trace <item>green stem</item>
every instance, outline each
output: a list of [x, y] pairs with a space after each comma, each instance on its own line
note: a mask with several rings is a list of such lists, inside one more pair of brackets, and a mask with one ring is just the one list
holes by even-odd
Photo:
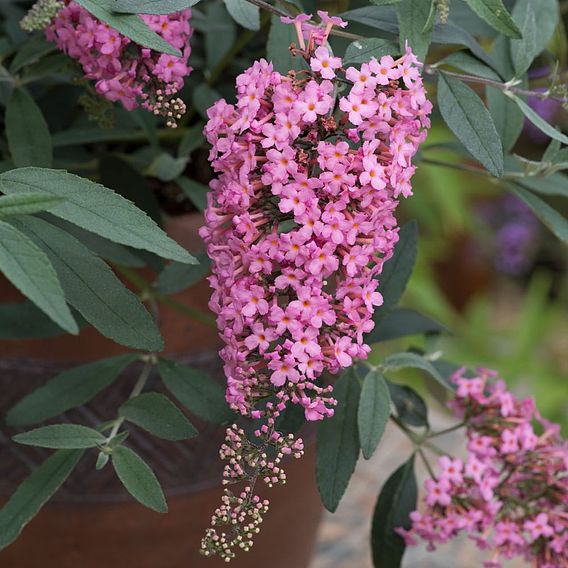
[[216, 329], [216, 323], [214, 318], [208, 314], [198, 309], [192, 308], [165, 295], [157, 291], [141, 276], [134, 271], [126, 267], [118, 265], [114, 265], [115, 269], [125, 277], [129, 281], [140, 289], [142, 301], [149, 301], [153, 299], [185, 315], [194, 320], [202, 323]]
[[[156, 360], [156, 354], [150, 354], [145, 356], [144, 355], [145, 364], [128, 398], [129, 401], [139, 395], [143, 390], [149, 377]], [[122, 416], [115, 420], [111, 431], [108, 436], [104, 445], [108, 445], [116, 436], [125, 420]]]
[[430, 439], [444, 435], [453, 432], [462, 428], [466, 425], [465, 421], [460, 423], [446, 429], [439, 431], [435, 432], [431, 432], [428, 436], [428, 439]]
[[441, 74], [453, 77], [465, 82], [490, 86], [500, 90], [506, 93], [514, 93], [519, 95], [536, 97], [540, 99], [552, 99], [562, 103], [567, 101], [566, 97], [557, 97], [546, 91], [543, 92], [516, 87], [517, 81], [510, 81], [505, 83], [491, 79], [454, 72], [445, 70], [430, 64], [424, 64], [423, 68], [426, 75], [432, 75]]

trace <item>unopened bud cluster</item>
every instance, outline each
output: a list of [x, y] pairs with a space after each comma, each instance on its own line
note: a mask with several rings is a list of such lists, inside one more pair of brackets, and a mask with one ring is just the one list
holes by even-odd
[[30, 9], [24, 18], [20, 22], [20, 27], [27, 32], [42, 30], [48, 27], [57, 14], [65, 5], [63, 0], [38, 0]]
[[258, 444], [249, 441], [243, 429], [234, 424], [227, 429], [225, 442], [220, 449], [220, 457], [227, 461], [223, 474], [223, 484], [228, 485], [242, 482], [247, 484], [244, 489], [238, 496], [226, 488], [220, 506], [215, 510], [211, 521], [212, 527], [207, 530], [201, 545], [201, 552], [206, 556], [217, 554], [228, 563], [235, 555], [235, 549], [250, 550], [253, 544], [253, 538], [260, 530], [259, 526], [263, 521], [263, 516], [268, 511], [269, 501], [261, 498], [253, 492], [257, 481], [261, 480], [270, 487], [277, 484], [286, 484], [286, 475], [281, 466], [282, 461], [287, 454], [299, 459], [304, 453], [303, 442], [292, 435], [284, 436], [274, 430], [273, 424], [270, 420], [270, 425], [264, 425], [255, 433]]

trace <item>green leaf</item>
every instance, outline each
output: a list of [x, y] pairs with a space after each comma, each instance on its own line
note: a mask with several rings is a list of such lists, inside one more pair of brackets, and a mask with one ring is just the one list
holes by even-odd
[[266, 47], [267, 59], [273, 63], [274, 70], [285, 75], [291, 70], [300, 70], [306, 68], [300, 57], [294, 57], [290, 52], [289, 48], [291, 44], [297, 42], [296, 32], [294, 26], [283, 24], [278, 16], [273, 15], [271, 19], [271, 24]]
[[246, 0], [225, 0], [225, 4], [229, 13], [238, 24], [247, 29], [256, 31], [260, 29], [260, 14], [259, 7], [250, 3]]
[[12, 93], [6, 109], [6, 136], [8, 140], [8, 144], [13, 161], [16, 167], [36, 166], [43, 167], [52, 167], [52, 142], [50, 133], [46, 122], [41, 111], [31, 96], [22, 88], [16, 88]]
[[197, 435], [197, 431], [181, 411], [165, 396], [159, 393], [143, 393], [129, 400], [119, 408], [119, 415], [134, 424], [160, 438], [172, 441], [176, 441], [188, 439]]
[[112, 462], [115, 470], [120, 480], [129, 493], [138, 501], [147, 507], [159, 513], [166, 513], [168, 509], [163, 492], [155, 475], [149, 466], [132, 450], [124, 446], [117, 446], [112, 453]]
[[116, 0], [112, 6], [113, 12], [137, 14], [147, 14], [162, 15], [175, 13], [191, 7], [197, 4], [201, 0]]
[[156, 177], [162, 181], [168, 182], [173, 180], [183, 173], [187, 165], [187, 157], [176, 158], [165, 151], [157, 156], [155, 160], [150, 165], [147, 174], [151, 176]]
[[398, 419], [409, 426], [418, 427], [428, 427], [428, 412], [426, 404], [420, 395], [410, 387], [404, 385], [400, 385], [387, 380], [387, 385], [389, 389], [391, 400], [395, 408]]
[[516, 38], [522, 38], [521, 32], [516, 25], [512, 17], [509, 13], [501, 0], [466, 0], [467, 4], [471, 7], [473, 11], [489, 24], [493, 28], [509, 37]]
[[170, 44], [159, 35], [150, 29], [146, 23], [138, 16], [133, 14], [121, 14], [113, 12], [115, 0], [77, 0], [78, 3], [98, 19], [104, 22], [139, 45], [146, 47], [155, 51], [165, 53], [176, 56], [181, 56], [181, 52]]
[[191, 201], [195, 205], [199, 211], [204, 211], [207, 206], [207, 194], [209, 191], [208, 187], [184, 176], [181, 176], [176, 179], [177, 184], [179, 185], [183, 192]]
[[511, 56], [516, 75], [521, 76], [528, 70], [536, 56], [538, 55], [536, 41], [537, 43], [537, 34], [535, 13], [531, 5], [527, 5], [526, 8], [523, 21], [519, 23], [522, 29], [522, 39], [511, 41]]
[[439, 383], [446, 388], [450, 388], [445, 379], [441, 376], [431, 362], [416, 353], [410, 352], [402, 352], [393, 354], [385, 358], [383, 362], [384, 369], [395, 370], [406, 368], [414, 368], [422, 370], [428, 373]]
[[75, 468], [85, 451], [79, 450], [60, 450], [51, 455], [24, 480], [0, 511], [0, 551], [5, 548], [17, 539], [23, 529], [27, 525], [65, 481]]
[[105, 442], [105, 437], [98, 431], [84, 426], [72, 424], [57, 424], [39, 428], [13, 436], [13, 441], [25, 445], [47, 448], [60, 449], [79, 449], [96, 447]]
[[523, 129], [524, 123], [524, 117], [522, 112], [511, 98], [507, 96], [499, 89], [491, 87], [487, 87], [486, 91], [488, 108], [494, 122], [495, 127], [500, 138], [504, 149], [506, 152], [512, 149], [519, 137]]
[[44, 217], [52, 224], [60, 228], [77, 239], [89, 249], [97, 255], [112, 263], [128, 267], [134, 267], [139, 268], [145, 266], [144, 260], [128, 248], [103, 238], [95, 234], [85, 230], [59, 218], [50, 215]]
[[396, 339], [412, 335], [425, 334], [434, 334], [446, 332], [447, 330], [443, 325], [423, 314], [412, 309], [400, 308], [395, 308], [387, 314], [375, 328], [372, 332], [365, 336], [365, 341], [370, 344]]
[[224, 423], [232, 419], [233, 415], [225, 399], [224, 389], [210, 377], [201, 371], [167, 359], [159, 359], [158, 369], [165, 386], [190, 412], [207, 421], [218, 423]]
[[0, 304], [0, 339], [16, 339], [45, 338], [63, 335], [65, 331], [54, 323], [51, 319], [40, 310], [30, 301], [5, 304]]
[[202, 83], [193, 90], [193, 103], [196, 109], [204, 119], [207, 117], [207, 111], [215, 102], [221, 98], [221, 94], [216, 90], [205, 83]]
[[568, 176], [558, 173], [545, 177], [533, 176], [515, 179], [515, 183], [533, 191], [544, 195], [568, 197]]
[[53, 43], [46, 41], [42, 33], [32, 34], [20, 48], [14, 57], [9, 68], [11, 74], [16, 74], [19, 70], [28, 65], [36, 62], [41, 59], [44, 55], [48, 54], [56, 49]]
[[402, 0], [396, 5], [399, 27], [400, 51], [404, 53], [407, 40], [414, 53], [420, 61], [424, 61], [431, 41], [431, 30], [425, 31], [429, 17], [431, 5], [434, 0]]
[[324, 507], [331, 512], [335, 512], [351, 478], [359, 455], [360, 447], [357, 419], [359, 402], [361, 389], [358, 381], [351, 370], [344, 373], [334, 385], [334, 396], [338, 401], [333, 417], [324, 419], [318, 426], [316, 465], [316, 481]]
[[30, 192], [30, 193], [6, 195], [0, 197], [0, 217], [5, 216], [31, 214], [47, 210], [62, 200], [59, 198], [44, 192]]
[[62, 328], [75, 335], [78, 331], [78, 327], [65, 301], [65, 296], [56, 272], [47, 256], [28, 237], [11, 225], [0, 220], [0, 271], [28, 298]]
[[161, 257], [188, 263], [196, 263], [194, 257], [164, 233], [153, 220], [127, 200], [105, 187], [89, 180], [63, 171], [38, 168], [23, 168], [0, 173], [0, 190], [7, 194], [36, 191], [44, 191], [65, 200], [51, 209], [51, 213], [72, 223], [112, 241], [128, 246], [153, 252]]
[[172, 263], [165, 267], [159, 276], [154, 286], [157, 291], [163, 294], [174, 294], [192, 286], [203, 279], [210, 271], [211, 262], [205, 253], [198, 256], [199, 264], [195, 265], [190, 265], [178, 263]]
[[53, 144], [55, 148], [100, 142], [110, 142], [115, 141], [120, 142], [139, 141], [144, 135], [143, 131], [123, 128], [103, 129], [96, 127], [82, 127], [80, 128], [74, 128], [58, 132], [53, 135]]
[[201, 122], [196, 125], [188, 129], [180, 141], [177, 153], [178, 157], [189, 158], [190, 154], [204, 143], [205, 139], [203, 133], [203, 122]]
[[237, 35], [237, 26], [225, 7], [224, 3], [209, 3], [207, 6], [206, 18], [203, 30], [205, 37], [205, 48], [207, 68], [214, 70], [228, 53], [235, 43]]
[[371, 3], [378, 6], [384, 6], [396, 4], [400, 2], [402, 0], [371, 0]]
[[551, 231], [558, 238], [564, 243], [568, 245], [568, 220], [564, 216], [534, 194], [520, 187], [510, 187], [510, 191], [520, 198]]
[[137, 359], [137, 354], [126, 354], [81, 365], [60, 373], [32, 392], [18, 401], [6, 414], [6, 423], [13, 427], [21, 427], [51, 419], [71, 409], [85, 404], [95, 397], [101, 391], [111, 385], [128, 365]]
[[437, 65], [445, 64], [462, 70], [471, 75], [501, 82], [501, 78], [498, 73], [477, 58], [464, 51], [456, 51], [441, 60]]
[[518, 106], [527, 119], [548, 136], [559, 141], [564, 144], [568, 144], [568, 137], [547, 122], [519, 97], [509, 92], [509, 96]]
[[373, 563], [377, 568], [399, 568], [405, 549], [404, 539], [396, 533], [395, 529], [400, 527], [409, 529], [411, 525], [410, 514], [415, 510], [418, 492], [414, 469], [414, 454], [410, 459], [396, 470], [386, 482], [382, 489], [375, 508], [372, 521], [371, 540]]
[[143, 176], [127, 162], [114, 155], [101, 156], [99, 163], [100, 182], [106, 187], [115, 191], [133, 203], [140, 209], [146, 213], [159, 225], [162, 219], [162, 213], [160, 205], [156, 196], [145, 177]]
[[370, 38], [353, 41], [347, 48], [343, 62], [344, 66], [348, 64], [360, 64], [368, 62], [372, 57], [379, 59], [386, 55], [391, 55], [397, 53], [399, 49], [394, 43], [388, 40], [377, 38]]
[[103, 469], [106, 466], [110, 459], [110, 455], [101, 451], [98, 455], [97, 458], [95, 466], [96, 470], [99, 471]]
[[386, 317], [389, 311], [395, 307], [405, 290], [413, 269], [416, 260], [418, 237], [418, 225], [414, 219], [404, 225], [400, 230], [399, 235], [399, 239], [395, 247], [393, 256], [385, 263], [381, 274], [379, 277], [379, 290], [383, 297], [383, 304], [376, 310], [374, 320], [377, 327], [381, 325], [382, 320]]
[[152, 317], [135, 294], [126, 288], [106, 263], [99, 258], [72, 236], [42, 219], [30, 217], [25, 217], [17, 223], [18, 228], [24, 232], [45, 252], [55, 268], [68, 301], [77, 311], [103, 335], [123, 345], [149, 351], [160, 351], [163, 347], [163, 341], [159, 331]]
[[492, 175], [499, 177], [503, 172], [503, 148], [491, 116], [478, 95], [469, 87], [460, 81], [440, 73], [438, 84], [438, 102], [440, 111], [447, 125], [472, 155], [483, 164]]
[[378, 372], [374, 371], [370, 371], [365, 378], [362, 386], [358, 411], [358, 426], [361, 449], [365, 459], [371, 458], [383, 434], [390, 415], [390, 396], [388, 387], [383, 376]]
[[[532, 60], [543, 51], [550, 41], [558, 24], [560, 15], [559, 4], [557, 0], [517, 0], [512, 13], [514, 21], [521, 29], [527, 20], [527, 13], [532, 11], [535, 19], [534, 36], [531, 41], [533, 47]], [[518, 48], [515, 45], [517, 41], [522, 42], [527, 38], [520, 40], [511, 40], [511, 53]], [[530, 21], [531, 17], [528, 16], [530, 25]]]

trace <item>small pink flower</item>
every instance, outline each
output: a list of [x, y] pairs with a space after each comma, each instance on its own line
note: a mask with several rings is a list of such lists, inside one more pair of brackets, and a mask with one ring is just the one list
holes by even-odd
[[342, 65], [340, 57], [334, 57], [330, 55], [328, 50], [324, 47], [318, 47], [315, 51], [315, 57], [311, 58], [310, 62], [310, 66], [313, 71], [318, 73], [325, 79], [333, 79], [335, 76], [335, 69], [339, 69]]

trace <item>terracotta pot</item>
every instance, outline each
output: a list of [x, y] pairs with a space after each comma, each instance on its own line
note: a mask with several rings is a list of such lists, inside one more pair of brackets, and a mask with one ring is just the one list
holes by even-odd
[[[95, 451], [88, 454], [68, 481], [24, 531], [18, 541], [0, 553], [0, 567], [5, 568], [36, 568], [46, 565], [46, 559], [60, 568], [92, 567], [119, 568], [134, 566], [138, 568], [195, 568], [227, 565], [218, 559], [208, 559], [199, 555], [199, 542], [220, 499], [221, 462], [217, 455], [224, 433], [224, 428], [202, 422], [191, 416], [201, 435], [186, 442], [173, 443], [160, 440], [133, 428], [127, 443], [151, 465], [161, 482], [168, 499], [170, 513], [159, 515], [132, 501], [109, 466], [97, 473], [94, 467]], [[271, 500], [271, 507], [252, 551], [241, 556], [230, 565], [238, 567], [304, 568], [308, 566], [322, 509], [315, 484], [313, 445], [303, 460], [291, 460], [287, 465], [288, 481], [287, 486], [271, 489], [266, 496]], [[65, 336], [40, 340], [0, 341], [0, 417], [17, 400], [56, 374], [79, 363], [111, 356], [128, 350], [102, 337], [94, 329], [85, 329], [77, 337]], [[160, 327], [166, 343], [165, 353], [189, 365], [200, 368], [219, 380], [223, 380], [221, 363], [218, 354], [219, 340], [215, 330], [168, 309], [160, 309]], [[8, 496], [34, 465], [41, 463], [50, 452], [7, 442], [16, 430], [4, 429], [0, 437], [0, 498]], [[136, 364], [129, 367], [113, 387], [102, 392], [85, 407], [70, 411], [57, 420], [94, 425], [115, 417], [116, 409], [128, 395], [139, 370]], [[200, 240], [195, 236], [202, 219], [197, 214], [168, 220], [168, 233], [193, 252], [199, 252]], [[209, 297], [208, 284], [203, 282], [173, 297], [189, 306], [203, 310]], [[0, 302], [12, 302], [22, 297], [5, 281], [0, 283]], [[152, 375], [148, 386], [153, 390], [161, 390], [161, 383]]]

